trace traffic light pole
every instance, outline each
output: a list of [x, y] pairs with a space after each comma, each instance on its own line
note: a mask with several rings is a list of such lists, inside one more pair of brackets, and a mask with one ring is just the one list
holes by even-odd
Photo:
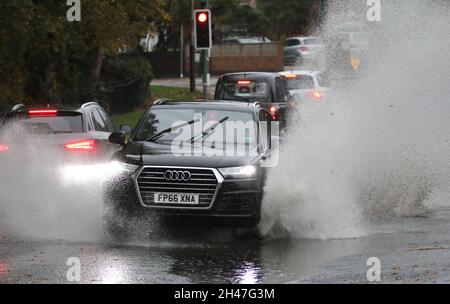
[[191, 21], [192, 29], [190, 42], [189, 53], [189, 62], [190, 90], [193, 94], [196, 90], [195, 67], [195, 56], [194, 35], [194, 13], [193, 15], [194, 9], [194, 0], [191, 0], [191, 16], [192, 14]]
[[[203, 61], [202, 59], [203, 65], [203, 97], [205, 100], [209, 99], [209, 94], [208, 90], [209, 86], [209, 60], [210, 60], [209, 56], [210, 51], [208, 50], [203, 50], [202, 54], [203, 56]], [[208, 0], [206, 0], [204, 4], [204, 9], [208, 9], [209, 7]]]
[[209, 99], [209, 94], [208, 90], [209, 86], [209, 51], [207, 50], [203, 50], [203, 98], [206, 99], [204, 100]]

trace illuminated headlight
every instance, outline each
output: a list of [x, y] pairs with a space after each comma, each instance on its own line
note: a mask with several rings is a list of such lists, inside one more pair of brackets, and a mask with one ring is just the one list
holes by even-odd
[[242, 167], [238, 167], [224, 168], [219, 169], [219, 170], [224, 177], [224, 178], [229, 179], [243, 179], [252, 178], [256, 177], [257, 173], [257, 167], [255, 166], [246, 166]]
[[132, 174], [140, 167], [137, 165], [129, 164], [116, 161], [108, 163], [103, 164], [81, 165], [70, 165], [64, 166], [60, 168], [60, 173], [63, 181], [69, 184], [78, 183], [92, 182], [99, 181], [106, 181], [122, 176], [127, 176]]

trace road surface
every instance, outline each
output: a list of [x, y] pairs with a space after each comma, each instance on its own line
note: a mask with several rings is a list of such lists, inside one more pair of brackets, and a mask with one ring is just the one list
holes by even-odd
[[79, 259], [81, 267], [81, 283], [367, 283], [367, 260], [373, 256], [381, 261], [381, 283], [450, 283], [450, 209], [442, 208], [432, 210], [422, 217], [400, 218], [372, 227], [374, 233], [360, 238], [333, 240], [262, 240], [247, 236], [237, 236], [230, 231], [200, 231], [180, 232], [176, 238], [161, 236], [156, 239], [146, 238], [126, 244], [111, 243], [104, 240], [96, 242], [70, 242], [62, 240], [28, 239], [13, 238], [5, 235], [0, 237], [0, 283], [69, 283], [67, 274], [71, 267], [66, 264], [71, 257]]

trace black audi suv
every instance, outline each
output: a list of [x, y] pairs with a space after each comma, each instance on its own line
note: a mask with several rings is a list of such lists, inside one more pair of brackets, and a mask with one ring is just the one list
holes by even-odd
[[278, 73], [256, 72], [241, 72], [221, 75], [217, 81], [214, 100], [224, 100], [250, 102], [258, 102], [266, 109], [270, 112], [274, 120], [280, 121], [281, 125], [285, 127], [288, 113], [295, 105], [294, 98], [290, 94], [287, 84], [283, 78]]
[[5, 114], [0, 124], [0, 160], [17, 157], [24, 161], [23, 153], [30, 149], [35, 154], [52, 154], [50, 158], [61, 160], [109, 160], [113, 154], [123, 147], [118, 144], [114, 144], [109, 141], [111, 134], [116, 137], [125, 137], [121, 133], [117, 133], [114, 124], [104, 109], [98, 103], [92, 102], [78, 107], [56, 106], [32, 107], [21, 105], [15, 106], [11, 112]]
[[134, 219], [150, 218], [154, 216], [173, 219], [200, 219], [218, 225], [237, 227], [255, 227], [260, 220], [261, 204], [267, 169], [273, 162], [272, 136], [272, 116], [264, 107], [257, 103], [214, 101], [184, 102], [166, 101], [158, 101], [146, 111], [126, 144], [119, 138], [110, 138], [115, 143], [124, 144], [124, 148], [115, 155], [114, 160], [122, 169], [116, 180], [112, 181], [106, 185], [105, 204], [105, 229], [114, 236], [128, 236], [133, 229]]

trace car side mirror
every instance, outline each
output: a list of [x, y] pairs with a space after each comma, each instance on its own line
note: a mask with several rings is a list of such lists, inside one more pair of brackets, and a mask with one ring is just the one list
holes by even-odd
[[113, 132], [115, 133], [111, 133], [108, 139], [110, 143], [117, 144], [124, 146], [125, 146], [125, 134], [121, 132]]
[[126, 125], [121, 125], [120, 127], [120, 131], [126, 136], [127, 136], [131, 135], [132, 131], [132, 128], [130, 126]]

